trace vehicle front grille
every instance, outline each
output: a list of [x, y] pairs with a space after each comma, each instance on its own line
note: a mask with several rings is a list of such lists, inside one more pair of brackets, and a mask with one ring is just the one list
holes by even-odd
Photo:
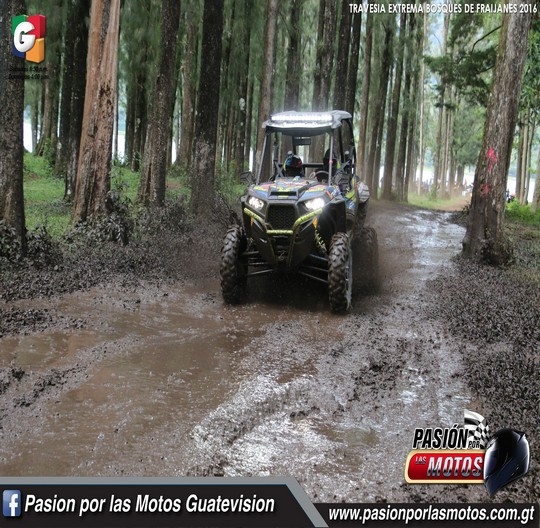
[[272, 229], [291, 229], [296, 219], [296, 214], [295, 207], [291, 205], [269, 205], [267, 216], [267, 221], [270, 225]]

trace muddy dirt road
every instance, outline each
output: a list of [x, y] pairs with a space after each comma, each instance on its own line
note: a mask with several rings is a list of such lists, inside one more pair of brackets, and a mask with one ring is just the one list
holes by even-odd
[[293, 475], [315, 502], [422, 500], [439, 496], [441, 500], [486, 501], [484, 486], [412, 486], [404, 484], [404, 467], [415, 427], [449, 427], [463, 418], [464, 408], [476, 409], [473, 395], [460, 377], [462, 355], [469, 345], [452, 339], [431, 315], [433, 297], [425, 282], [448, 271], [449, 259], [459, 251], [464, 229], [450, 222], [447, 214], [405, 208], [386, 210], [379, 206], [368, 220], [378, 231], [383, 289], [378, 294], [355, 298], [352, 312], [344, 317], [330, 314], [324, 288], [310, 283], [262, 279], [252, 284], [247, 304], [227, 308], [221, 301], [218, 277], [183, 281], [164, 288], [141, 283], [128, 287], [103, 286], [53, 299], [18, 301], [16, 306], [43, 308], [77, 324], [55, 325], [43, 332], [0, 338], [1, 391], [0, 472], [7, 476], [178, 476], [213, 475], [236, 476]]

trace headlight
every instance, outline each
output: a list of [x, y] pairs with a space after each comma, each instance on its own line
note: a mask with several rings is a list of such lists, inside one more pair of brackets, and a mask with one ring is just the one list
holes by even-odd
[[325, 205], [325, 202], [323, 198], [314, 198], [316, 199], [312, 199], [305, 202], [305, 205], [307, 209], [313, 211], [318, 209], [322, 209]]
[[262, 209], [264, 205], [263, 201], [253, 196], [250, 196], [247, 201], [250, 206], [257, 210], [258, 210]]

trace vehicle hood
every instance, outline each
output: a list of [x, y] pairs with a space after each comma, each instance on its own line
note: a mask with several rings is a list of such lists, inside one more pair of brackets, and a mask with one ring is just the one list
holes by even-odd
[[339, 188], [334, 186], [330, 186], [304, 179], [300, 180], [281, 180], [274, 182], [268, 182], [258, 185], [253, 186], [251, 189], [253, 194], [259, 198], [266, 200], [281, 199], [290, 199], [294, 200], [314, 198], [326, 194], [331, 199], [340, 194]]

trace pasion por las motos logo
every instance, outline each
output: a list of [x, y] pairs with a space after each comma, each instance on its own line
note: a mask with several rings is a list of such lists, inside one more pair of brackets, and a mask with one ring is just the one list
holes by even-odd
[[443, 483], [448, 484], [469, 483], [484, 483], [488, 493], [492, 494], [509, 483], [522, 477], [527, 473], [529, 466], [529, 445], [524, 433], [511, 429], [502, 429], [491, 435], [484, 416], [465, 409], [464, 414], [464, 424], [455, 424], [450, 428], [415, 428], [412, 449], [407, 458], [405, 468], [405, 478], [408, 483]]
[[32, 16], [20, 15], [12, 18], [12, 50], [14, 55], [25, 59], [30, 62], [39, 63], [43, 61], [45, 57], [46, 16], [37, 14]]

